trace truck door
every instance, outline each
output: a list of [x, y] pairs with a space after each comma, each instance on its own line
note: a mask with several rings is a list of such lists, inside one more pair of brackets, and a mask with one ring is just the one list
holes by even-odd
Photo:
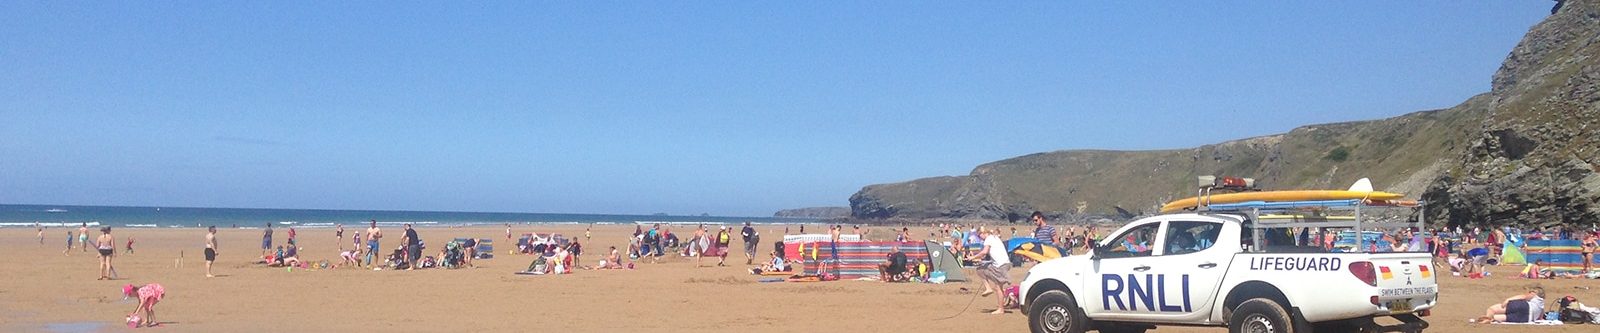
[[1142, 317], [1148, 320], [1193, 323], [1209, 319], [1211, 306], [1219, 285], [1233, 253], [1225, 253], [1228, 246], [1217, 246], [1225, 224], [1213, 221], [1195, 221], [1173, 220], [1166, 222], [1162, 232], [1161, 243], [1155, 255], [1141, 261], [1150, 267], [1144, 281], [1138, 283], [1153, 284], [1154, 291], [1148, 295], [1129, 295], [1133, 300], [1141, 302], [1140, 308], [1149, 314]]
[[1099, 291], [1086, 294], [1088, 307], [1084, 310], [1096, 319], [1141, 318], [1148, 312], [1143, 303], [1129, 303], [1130, 294], [1147, 294], [1152, 286], [1147, 286], [1143, 278], [1153, 267], [1146, 261], [1152, 257], [1162, 222], [1158, 220], [1136, 221], [1140, 224], [1103, 240], [1096, 248], [1095, 255], [1099, 257], [1091, 262], [1092, 271], [1087, 278], [1083, 279], [1084, 287], [1078, 290]]

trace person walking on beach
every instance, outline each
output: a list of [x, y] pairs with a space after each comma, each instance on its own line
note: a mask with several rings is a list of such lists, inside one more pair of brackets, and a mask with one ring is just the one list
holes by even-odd
[[417, 261], [420, 257], [421, 252], [420, 240], [415, 230], [409, 222], [404, 225], [404, 235], [402, 241], [406, 249], [406, 256], [405, 261], [409, 266], [406, 270], [414, 270], [417, 265]]
[[753, 258], [756, 252], [759, 242], [759, 235], [755, 229], [751, 226], [751, 222], [747, 221], [741, 231], [742, 240], [744, 241], [744, 248], [747, 259], [747, 265], [753, 264]]
[[115, 241], [111, 233], [110, 227], [101, 227], [101, 235], [96, 239], [97, 250], [99, 254], [101, 276], [98, 280], [107, 280], [111, 279], [113, 268], [111, 259], [114, 253], [115, 245]]
[[508, 243], [510, 242], [512, 238], [512, 234], [511, 225], [510, 223], [506, 223], [505, 236]]
[[41, 223], [35, 222], [35, 226], [37, 229], [39, 241], [39, 244], [42, 246], [44, 243], [43, 228], [40, 224]]
[[264, 257], [273, 250], [272, 245], [272, 236], [273, 232], [271, 223], [267, 223], [264, 229], [263, 233], [262, 244], [261, 242], [262, 256]]
[[70, 251], [74, 245], [74, 233], [70, 230], [67, 231], [66, 247], [63, 252], [65, 256], [70, 256]]
[[340, 224], [336, 224], [336, 243], [340, 252], [344, 251], [343, 245], [343, 239], [344, 229], [341, 222]]
[[380, 248], [380, 241], [382, 237], [381, 231], [378, 227], [376, 221], [372, 220], [370, 223], [369, 229], [367, 229], [367, 249], [365, 257], [366, 265], [368, 267], [372, 267], [374, 259]]
[[725, 226], [720, 228], [716, 241], [717, 252], [719, 255], [719, 261], [717, 266], [721, 267], [726, 266], [725, 261], [728, 254], [728, 248], [730, 247], [731, 239], [729, 228]]
[[696, 256], [696, 267], [701, 267], [702, 259], [706, 252], [706, 248], [708, 243], [705, 238], [706, 230], [703, 224], [698, 226], [694, 234], [694, 236], [690, 244], [691, 248], [691, 255]]
[[86, 252], [88, 241], [88, 235], [87, 237], [89, 231], [86, 223], [82, 223], [78, 231], [78, 239], [80, 246], [81, 252]]
[[216, 229], [214, 225], [208, 227], [208, 232], [205, 238], [204, 249], [204, 255], [206, 271], [206, 277], [209, 278], [215, 277], [212, 271], [213, 263], [217, 254]]

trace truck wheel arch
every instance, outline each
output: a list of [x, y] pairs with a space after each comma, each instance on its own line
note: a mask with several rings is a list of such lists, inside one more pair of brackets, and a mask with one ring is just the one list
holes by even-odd
[[1079, 301], [1074, 292], [1067, 287], [1064, 283], [1053, 279], [1045, 279], [1036, 282], [1028, 291], [1024, 298], [1027, 304], [1032, 305], [1034, 299], [1046, 292], [1054, 290], [1058, 290], [1063, 292], [1073, 299], [1074, 303]]
[[1231, 317], [1233, 310], [1246, 301], [1255, 298], [1263, 298], [1270, 299], [1276, 302], [1285, 309], [1292, 311], [1293, 307], [1283, 292], [1276, 287], [1268, 283], [1260, 281], [1249, 281], [1240, 284], [1233, 288], [1225, 298], [1222, 304], [1222, 318], [1227, 318]]

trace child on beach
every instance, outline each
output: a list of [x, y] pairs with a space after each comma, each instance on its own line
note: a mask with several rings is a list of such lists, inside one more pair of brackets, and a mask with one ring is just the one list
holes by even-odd
[[[153, 327], [157, 325], [153, 318], [154, 313], [153, 308], [164, 296], [164, 289], [160, 284], [153, 283], [142, 286], [136, 286], [132, 284], [124, 285], [123, 290], [124, 299], [132, 297], [137, 297], [139, 301], [134, 310], [126, 317], [133, 327]], [[142, 310], [145, 314], [141, 317], [137, 314]]]
[[133, 250], [134, 238], [133, 236], [129, 236], [126, 241], [125, 250], [129, 255], [133, 254]]
[[74, 242], [74, 233], [70, 230], [65, 233], [67, 233], [66, 248], [63, 253], [68, 256], [70, 256], [70, 250], [72, 249]]

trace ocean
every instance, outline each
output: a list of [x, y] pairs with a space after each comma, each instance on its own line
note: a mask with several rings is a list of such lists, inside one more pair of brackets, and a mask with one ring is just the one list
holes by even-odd
[[0, 205], [0, 228], [31, 228], [37, 223], [46, 227], [75, 227], [81, 225], [144, 228], [172, 228], [216, 226], [220, 228], [260, 228], [266, 226], [307, 228], [332, 227], [339, 223], [360, 226], [376, 219], [380, 225], [396, 225], [408, 223], [421, 227], [520, 224], [633, 224], [637, 223], [692, 224], [736, 224], [746, 222], [765, 224], [776, 223], [810, 223], [818, 220], [799, 218], [697, 216], [526, 213], [411, 211], [281, 209], [150, 207], [43, 205]]

